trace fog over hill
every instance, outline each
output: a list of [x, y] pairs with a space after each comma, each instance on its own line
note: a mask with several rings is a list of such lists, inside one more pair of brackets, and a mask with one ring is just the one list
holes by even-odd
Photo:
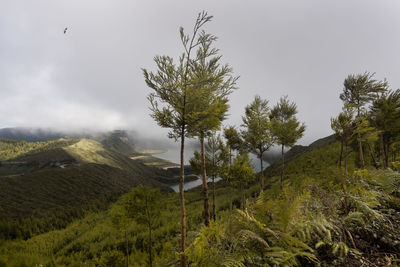
[[215, 47], [220, 49], [223, 62], [231, 65], [235, 75], [240, 75], [238, 90], [233, 93], [230, 100], [231, 110], [226, 124], [240, 125], [245, 106], [258, 94], [274, 105], [282, 95], [286, 95], [298, 105], [299, 119], [307, 125], [306, 133], [300, 144], [307, 145], [318, 138], [331, 134], [329, 119], [339, 112], [342, 104], [338, 96], [343, 87], [343, 82], [347, 75], [367, 71], [376, 72], [376, 79], [387, 78], [393, 88], [400, 87], [400, 76], [396, 74], [400, 68], [400, 37], [398, 33], [400, 1], [347, 0], [327, 1], [209, 1], [125, 1], [121, 2], [92, 0], [84, 1], [20, 1], [4, 0], [0, 6], [0, 38], [2, 42], [0, 52], [0, 78], [1, 86], [0, 127], [7, 126], [53, 128], [64, 131], [72, 130], [108, 131], [118, 129], [136, 129], [141, 135], [167, 140], [167, 130], [156, 125], [149, 115], [147, 96], [151, 91], [145, 84], [141, 68], [155, 70], [154, 55], [167, 55], [177, 58], [182, 52], [178, 30], [180, 25], [189, 31], [193, 26], [193, 21], [199, 11], [206, 10], [215, 18], [204, 30], [219, 37]]

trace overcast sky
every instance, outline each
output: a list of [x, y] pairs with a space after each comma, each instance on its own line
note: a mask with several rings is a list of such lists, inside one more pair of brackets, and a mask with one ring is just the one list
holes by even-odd
[[[205, 30], [219, 38], [215, 44], [223, 56], [222, 62], [232, 65], [235, 75], [240, 75], [239, 89], [231, 95], [230, 116], [226, 123], [240, 125], [244, 108], [257, 94], [275, 104], [282, 95], [287, 95], [298, 104], [298, 118], [306, 124], [307, 130], [300, 143], [305, 144], [330, 134], [330, 117], [337, 115], [341, 108], [339, 97], [346, 75], [354, 73], [375, 72], [378, 79], [387, 78], [393, 90], [400, 87], [400, 1], [337, 0], [291, 1], [282, 0], [270, 1], [236, 1], [232, 0], [198, 1], [68, 0], [27, 1], [11, 0], [1, 0], [0, 8], [0, 126], [15, 126], [48, 127], [63, 129], [109, 130], [121, 128], [134, 129], [145, 135], [165, 137], [166, 130], [161, 130], [150, 117], [146, 97], [151, 91], [145, 84], [141, 68], [155, 70], [154, 55], [169, 55], [176, 58], [182, 51], [178, 30], [180, 25], [190, 32], [198, 12], [205, 10], [214, 16], [214, 20], [206, 25]], [[62, 34], [65, 27], [69, 27], [66, 34]]]

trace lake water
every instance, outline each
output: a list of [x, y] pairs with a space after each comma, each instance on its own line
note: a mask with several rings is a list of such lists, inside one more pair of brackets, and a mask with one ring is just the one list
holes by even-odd
[[[164, 153], [156, 154], [153, 156], [163, 159], [167, 160], [173, 163], [175, 163], [179, 165], [180, 159], [180, 155], [179, 146], [177, 146], [177, 149], [170, 149]], [[189, 164], [189, 159], [193, 157], [194, 151], [197, 150], [196, 147], [192, 146], [187, 146], [187, 148], [185, 148], [185, 164]], [[250, 152], [250, 157], [252, 161], [253, 168], [255, 172], [260, 172], [261, 168], [260, 165], [260, 161], [257, 157], [257, 156], [251, 153]], [[264, 169], [268, 167], [271, 164], [264, 160], [263, 165]]]
[[[168, 160], [175, 163], [180, 161], [179, 160], [179, 149], [175, 150], [168, 150], [167, 152], [160, 154], [155, 155], [156, 157]], [[260, 172], [261, 169], [260, 162], [256, 155], [250, 153], [250, 157], [252, 162], [253, 168], [256, 173]], [[190, 181], [184, 183], [184, 190], [186, 191], [193, 188], [201, 185], [203, 181], [199, 178], [198, 180]], [[190, 147], [185, 151], [185, 164], [188, 164], [188, 160], [192, 157], [195, 150], [194, 148]], [[175, 192], [179, 192], [179, 183], [171, 186], [170, 186]], [[271, 164], [263, 160], [263, 165], [264, 169], [268, 167]], [[215, 180], [216, 182], [221, 180], [222, 179], [218, 176]], [[210, 178], [208, 178], [208, 182], [210, 182], [213, 180]]]
[[[186, 191], [198, 186], [202, 185], [202, 179], [199, 178], [199, 179], [187, 182], [184, 183], [184, 191]], [[172, 189], [176, 192], [179, 192], [179, 183], [171, 186], [169, 187]], [[217, 182], [221, 180], [221, 178], [220, 177], [216, 177], [214, 181]], [[208, 178], [207, 181], [208, 182], [212, 182], [212, 178]]]

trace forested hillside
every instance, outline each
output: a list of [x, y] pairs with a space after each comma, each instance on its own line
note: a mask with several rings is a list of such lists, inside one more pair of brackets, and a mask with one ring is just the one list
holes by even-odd
[[4, 161], [13, 159], [17, 158], [22, 155], [33, 154], [47, 151], [67, 146], [77, 142], [77, 140], [71, 139], [61, 139], [49, 141], [41, 142], [33, 142], [10, 140], [4, 139], [0, 139], [0, 161]]
[[122, 194], [127, 192], [135, 186], [141, 184], [159, 187], [163, 191], [170, 191], [169, 187], [162, 182], [174, 180], [172, 173], [158, 168], [146, 166], [139, 162], [134, 161], [114, 150], [108, 150], [96, 141], [87, 139], [75, 140], [60, 139], [43, 142], [33, 142], [2, 140], [0, 144], [2, 149], [0, 153], [3, 160], [0, 169], [0, 232], [1, 238], [8, 239], [28, 238], [36, 234], [64, 227], [75, 219], [83, 216], [89, 211], [98, 211], [106, 208]]

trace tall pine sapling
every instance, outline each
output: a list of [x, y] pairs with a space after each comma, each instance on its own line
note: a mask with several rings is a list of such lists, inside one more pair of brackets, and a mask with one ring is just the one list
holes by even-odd
[[264, 152], [269, 150], [274, 143], [274, 139], [271, 131], [272, 129], [270, 119], [270, 111], [267, 100], [262, 100], [259, 96], [255, 96], [253, 102], [246, 106], [245, 111], [245, 116], [242, 117], [244, 129], [242, 132], [243, 137], [246, 144], [251, 151], [255, 153], [260, 160], [260, 192], [263, 192], [264, 185], [263, 160], [263, 156]]
[[[211, 217], [215, 222], [216, 218], [216, 210], [215, 189], [215, 180], [222, 166], [222, 160], [220, 156], [222, 152], [221, 149], [221, 145], [220, 145], [222, 141], [220, 135], [217, 135], [215, 131], [207, 138], [207, 142], [205, 145], [205, 165], [207, 174], [212, 177], [212, 206]], [[201, 155], [198, 151], [195, 151], [193, 156], [189, 161], [192, 168], [196, 174], [201, 174], [202, 170], [202, 166]]]
[[285, 96], [280, 98], [280, 101], [272, 108], [270, 117], [272, 124], [272, 133], [276, 139], [276, 143], [281, 145], [281, 165], [280, 186], [282, 191], [283, 185], [284, 163], [284, 151], [285, 147], [290, 147], [294, 145], [303, 135], [305, 130], [305, 125], [300, 123], [297, 119], [295, 115], [297, 114], [297, 107], [295, 103], [289, 101], [287, 96]]
[[233, 126], [229, 126], [225, 128], [224, 129], [224, 137], [226, 140], [226, 144], [228, 148], [229, 152], [229, 165], [232, 165], [232, 159], [234, 150], [235, 151], [239, 151], [244, 149], [244, 142], [240, 134], [237, 129]]
[[224, 120], [229, 107], [227, 103], [229, 94], [234, 90], [237, 79], [231, 76], [232, 69], [227, 65], [221, 66], [219, 62], [222, 57], [217, 55], [218, 50], [211, 47], [212, 43], [216, 40], [216, 37], [206, 34], [203, 31], [200, 35], [200, 44], [197, 53], [197, 57], [202, 60], [197, 61], [193, 61], [192, 70], [192, 76], [194, 91], [197, 97], [197, 101], [194, 107], [195, 111], [192, 116], [193, 124], [188, 125], [188, 131], [190, 135], [198, 137], [201, 145], [201, 167], [202, 185], [204, 205], [204, 224], [209, 227], [209, 221], [210, 215], [209, 211], [207, 178], [205, 164], [205, 146], [204, 142], [205, 138], [220, 127], [222, 121]]
[[198, 62], [204, 59], [198, 57], [203, 53], [196, 53], [196, 50], [203, 41], [204, 35], [200, 34], [200, 29], [213, 18], [204, 11], [198, 15], [194, 26], [192, 36], [186, 35], [182, 27], [180, 29], [180, 38], [183, 45], [184, 51], [180, 57], [177, 64], [174, 63], [173, 58], [166, 56], [156, 56], [154, 60], [157, 66], [157, 71], [153, 73], [143, 69], [146, 84], [153, 90], [153, 93], [149, 94], [148, 99], [151, 105], [151, 116], [161, 127], [170, 128], [169, 137], [180, 141], [180, 181], [179, 188], [181, 212], [181, 267], [187, 266], [187, 260], [184, 253], [186, 246], [186, 214], [184, 194], [184, 158], [185, 138], [188, 134], [187, 130], [188, 126], [194, 124], [196, 119], [196, 110], [198, 97], [193, 74], [193, 68], [194, 62]]

